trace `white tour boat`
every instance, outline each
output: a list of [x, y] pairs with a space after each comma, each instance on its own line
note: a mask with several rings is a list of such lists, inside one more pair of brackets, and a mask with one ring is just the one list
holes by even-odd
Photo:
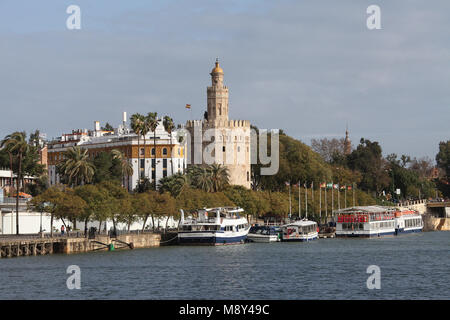
[[303, 220], [295, 221], [281, 226], [281, 241], [309, 241], [313, 240], [318, 239], [318, 226], [316, 222], [307, 220]]
[[277, 228], [273, 226], [252, 226], [249, 231], [247, 237], [250, 243], [251, 242], [275, 242], [280, 241], [280, 235], [279, 237], [280, 232], [279, 228]]
[[179, 225], [178, 240], [180, 244], [194, 244], [217, 245], [240, 244], [245, 242], [249, 229], [247, 218], [239, 216], [245, 211], [241, 208], [233, 207], [218, 207], [220, 208], [201, 209], [197, 211], [196, 217], [190, 216], [185, 219], [183, 210], [181, 210], [181, 220]]
[[336, 236], [345, 237], [377, 237], [395, 235], [410, 232], [418, 232], [422, 230], [423, 226], [423, 222], [420, 214], [410, 210], [401, 210], [396, 207], [370, 206], [360, 207], [355, 207], [347, 208], [337, 211]]
[[342, 209], [334, 212], [337, 213], [336, 232], [336, 237], [375, 237], [386, 236], [395, 234], [395, 214], [396, 209], [392, 207], [374, 206], [359, 206]]
[[421, 215], [417, 211], [411, 210], [405, 210], [401, 211], [395, 211], [395, 222], [396, 220], [395, 227], [396, 227], [395, 232], [396, 235], [404, 233], [410, 233], [421, 232], [423, 229], [423, 220]]

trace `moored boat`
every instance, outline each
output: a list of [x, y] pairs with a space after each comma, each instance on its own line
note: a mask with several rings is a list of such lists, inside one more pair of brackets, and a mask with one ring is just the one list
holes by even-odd
[[249, 229], [247, 218], [239, 216], [245, 211], [241, 208], [235, 207], [219, 207], [217, 208], [203, 209], [197, 210], [197, 217], [191, 216], [185, 219], [183, 210], [181, 210], [181, 220], [179, 225], [178, 238], [178, 242], [181, 244], [206, 245], [217, 245], [240, 244], [245, 242]]
[[272, 226], [252, 226], [249, 231], [247, 238], [249, 242], [275, 242], [280, 241], [280, 232], [279, 228]]
[[423, 220], [421, 215], [417, 211], [411, 210], [399, 210], [395, 212], [395, 234], [397, 235], [405, 233], [410, 233], [421, 232], [423, 229]]
[[308, 220], [300, 220], [289, 223], [281, 226], [281, 241], [309, 241], [313, 240], [318, 239], [318, 230], [317, 223], [313, 221]]
[[355, 207], [347, 208], [337, 211], [336, 236], [339, 237], [376, 237], [396, 235], [403, 233], [416, 232], [420, 232], [423, 227], [423, 222], [421, 216], [417, 212], [410, 210], [404, 210], [394, 207], [372, 206]]

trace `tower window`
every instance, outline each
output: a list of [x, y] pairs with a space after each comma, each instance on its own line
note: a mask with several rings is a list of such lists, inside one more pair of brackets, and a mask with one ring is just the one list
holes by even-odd
[[151, 155], [155, 155], [155, 148], [152, 148], [151, 151]]
[[163, 148], [163, 155], [167, 155], [167, 148]]
[[225, 146], [223, 146], [223, 152], [225, 152]]

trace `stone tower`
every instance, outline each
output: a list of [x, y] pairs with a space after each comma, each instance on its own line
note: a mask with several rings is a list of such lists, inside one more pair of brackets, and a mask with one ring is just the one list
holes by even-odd
[[223, 84], [223, 80], [224, 74], [222, 68], [220, 68], [218, 60], [215, 61], [215, 67], [210, 74], [212, 83], [210, 87], [207, 88], [207, 106], [208, 120], [217, 120], [228, 121], [228, 88]]
[[211, 86], [207, 87], [207, 114], [204, 120], [191, 120], [187, 121], [186, 128], [190, 135], [190, 141], [188, 141], [188, 153], [190, 157], [187, 163], [194, 164], [208, 164], [215, 163], [224, 165], [228, 168], [230, 177], [230, 183], [234, 185], [241, 185], [250, 189], [251, 174], [250, 157], [250, 122], [247, 120], [229, 120], [229, 96], [228, 89], [224, 84], [224, 73], [217, 59], [215, 65], [211, 72]]

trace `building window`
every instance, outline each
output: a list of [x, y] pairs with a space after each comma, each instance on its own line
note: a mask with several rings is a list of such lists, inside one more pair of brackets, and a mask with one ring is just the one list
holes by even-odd
[[250, 181], [249, 172], [248, 170], [247, 173], [247, 181]]
[[237, 147], [238, 151], [239, 153], [240, 151], [240, 146]]
[[163, 159], [163, 169], [167, 169], [167, 159]]
[[141, 170], [144, 170], [145, 166], [145, 162], [144, 159], [140, 159], [140, 164]]
[[167, 155], [167, 148], [163, 148], [163, 155]]
[[223, 146], [223, 152], [225, 152], [225, 146]]
[[146, 149], [142, 148], [140, 150], [140, 155], [143, 156], [145, 155], [145, 150]]
[[156, 159], [152, 159], [152, 168], [155, 168], [156, 166]]
[[151, 151], [151, 155], [153, 155], [154, 157], [155, 153], [155, 148], [152, 148]]

